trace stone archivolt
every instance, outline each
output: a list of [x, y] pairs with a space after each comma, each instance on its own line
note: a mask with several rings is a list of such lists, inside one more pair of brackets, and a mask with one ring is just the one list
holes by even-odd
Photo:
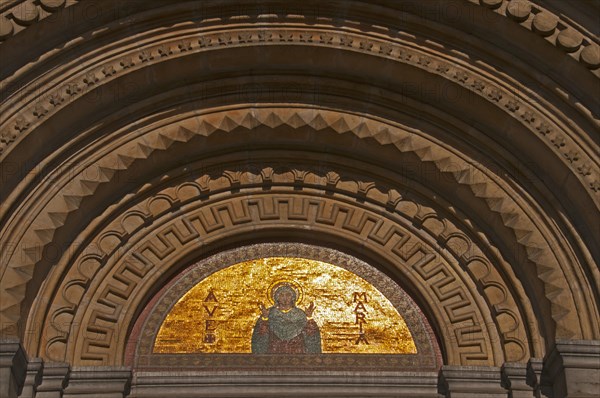
[[[579, 60], [590, 69], [595, 70], [600, 66], [600, 61], [598, 57], [598, 41], [594, 35], [580, 25], [574, 24], [568, 19], [545, 8], [537, 1], [520, 0], [516, 1], [506, 0], [463, 0], [490, 9], [499, 15], [508, 17], [518, 23], [523, 27], [538, 34], [574, 58]], [[60, 10], [77, 4], [79, 0], [42, 0], [37, 4], [30, 0], [21, 0], [13, 2], [3, 10], [0, 19], [0, 40], [5, 40], [15, 34]], [[128, 12], [125, 6], [117, 12], [112, 12], [116, 18], [121, 14], [125, 16]], [[95, 8], [98, 4], [88, 5], [94, 15], [102, 11]], [[407, 11], [418, 11], [417, 7], [409, 3]], [[308, 14], [317, 15], [318, 9], [313, 9]], [[242, 6], [250, 11], [253, 5]], [[269, 6], [265, 6], [267, 11], [273, 9]], [[349, 24], [355, 21], [344, 21]], [[259, 13], [260, 8], [254, 10]], [[210, 11], [208, 6], [205, 11]]]
[[[122, 325], [134, 321], [130, 317], [162, 273], [169, 272], [189, 254], [228, 236], [244, 235], [258, 229], [267, 234], [269, 230], [301, 228], [313, 237], [324, 234], [320, 241], [327, 241], [327, 235], [340, 235], [352, 240], [405, 269], [399, 270], [429, 303], [440, 303], [429, 308], [440, 319], [436, 324], [456, 325], [443, 333], [449, 361], [464, 364], [502, 363], [506, 360], [519, 361], [529, 354], [530, 346], [542, 343], [529, 341], [531, 335], [510, 291], [500, 274], [466, 234], [457, 229], [449, 220], [441, 219], [431, 208], [416, 204], [400, 195], [390, 209], [390, 199], [399, 193], [371, 188], [365, 196], [360, 194], [361, 181], [345, 181], [343, 177], [334, 185], [327, 185], [327, 176], [304, 170], [273, 165], [253, 172], [239, 172], [234, 180], [230, 169], [220, 176], [212, 173], [156, 192], [149, 198], [117, 216], [108, 229], [98, 233], [78, 258], [69, 260], [75, 265], [67, 274], [67, 282], [56, 290], [61, 293], [49, 304], [54, 310], [45, 323], [42, 345], [46, 343], [44, 356], [56, 361], [66, 360], [84, 365], [117, 364], [121, 355], [118, 342], [127, 337], [127, 329]], [[386, 220], [383, 216], [337, 199], [338, 195], [392, 210], [388, 217], [396, 213], [408, 221]], [[454, 267], [441, 253], [431, 251], [432, 242], [437, 242], [452, 254]], [[420, 241], [402, 226], [421, 226], [419, 234], [425, 234], [429, 243]], [[498, 334], [503, 355], [486, 346], [485, 341], [495, 341]], [[478, 288], [483, 291], [485, 300], [478, 303], [474, 295]], [[240, 190], [240, 196], [235, 198], [221, 193]], [[60, 357], [66, 352], [76, 358]], [[32, 341], [38, 341], [41, 336], [32, 336]], [[88, 309], [80, 308], [82, 301]], [[294, 194], [300, 188], [303, 194]], [[411, 275], [413, 269], [419, 277]]]
[[[297, 128], [307, 125], [319, 131], [330, 126], [339, 133], [352, 132], [359, 136], [372, 136], [382, 144], [393, 143], [401, 152], [414, 152], [423, 161], [433, 162], [440, 172], [449, 174], [460, 183], [468, 185], [476, 196], [483, 197], [491, 210], [499, 212], [505, 225], [515, 231], [515, 244], [523, 245], [528, 257], [538, 265], [541, 280], [546, 283], [545, 291], [554, 301], [552, 308], [555, 319], [560, 321], [558, 333], [564, 336], [578, 335], [583, 331], [573, 317], [586, 315], [563, 310], [569, 300], [567, 283], [571, 278], [560, 277], [558, 265], [550, 267], [544, 264], [555, 261], [552, 253], [544, 249], [544, 238], [536, 238], [536, 234], [543, 234], [529, 219], [528, 215], [521, 213], [519, 205], [513, 202], [511, 198], [500, 193], [506, 188], [496, 186], [494, 180], [487, 178], [484, 170], [479, 171], [472, 165], [416, 134], [411, 134], [398, 128], [367, 119], [363, 116], [342, 114], [314, 109], [254, 108], [244, 112], [240, 110], [210, 114], [204, 117], [189, 119], [171, 127], [163, 126], [152, 130], [132, 141], [128, 139], [120, 149], [109, 148], [104, 158], [95, 158], [96, 164], [81, 165], [82, 171], [76, 174], [47, 205], [46, 209], [67, 208], [63, 214], [45, 210], [31, 226], [29, 233], [25, 232], [24, 247], [29, 255], [15, 258], [7, 272], [33, 268], [36, 260], [42, 257], [44, 245], [49, 243], [56, 227], [57, 216], [65, 219], [69, 213], [69, 202], [79, 203], [86, 197], [91, 195], [104, 183], [109, 183], [119, 170], [133, 165], [134, 160], [148, 159], [154, 151], [165, 151], [176, 141], [189, 141], [194, 135], [207, 136], [217, 131], [232, 131], [240, 125], [249, 129], [264, 125], [273, 128], [285, 125]], [[19, 291], [6, 283], [3, 288], [9, 288], [15, 293]], [[15, 310], [5, 305], [5, 314]], [[39, 225], [48, 225], [42, 230]], [[95, 150], [97, 156], [100, 148]]]
[[[578, 133], [569, 131], [573, 128], [550, 114], [549, 105], [541, 98], [526, 92], [526, 87], [515, 88], [487, 71], [474, 65], [464, 66], [453, 61], [450, 54], [418, 47], [403, 37], [393, 40], [376, 35], [365, 36], [356, 32], [344, 32], [322, 29], [317, 30], [297, 29], [291, 25], [287, 28], [253, 29], [237, 29], [218, 33], [201, 30], [191, 33], [187, 30], [174, 39], [157, 44], [152, 41], [145, 45], [122, 49], [110, 58], [102, 53], [101, 58], [89, 62], [66, 80], [60, 74], [50, 81], [44, 76], [43, 81], [30, 83], [36, 91], [30, 93], [29, 98], [15, 97], [15, 102], [7, 101], [4, 113], [8, 117], [0, 128], [3, 132], [0, 149], [3, 155], [10, 150], [11, 144], [29, 131], [34, 129], [59, 110], [86, 96], [97, 91], [99, 87], [128, 74], [174, 58], [185, 57], [195, 53], [218, 50], [224, 47], [248, 46], [293, 45], [328, 47], [363, 53], [400, 62], [442, 77], [467, 89], [498, 107], [521, 123], [532, 133], [541, 138], [588, 188], [598, 206], [600, 190], [600, 174], [598, 164], [592, 156], [593, 150], [587, 142], [577, 141]], [[41, 98], [38, 92], [47, 92], [46, 96]]]
[[[0, 9], [0, 45], [10, 62], [2, 65], [0, 225], [0, 336], [20, 339], [29, 355], [44, 358], [45, 368], [31, 358], [29, 380], [45, 374], [40, 391], [50, 391], [70, 366], [110, 365], [120, 381], [115, 391], [122, 392], [129, 376], [115, 367], [124, 364], [126, 338], [143, 307], [171, 276], [193, 262], [236, 246], [282, 239], [333, 247], [380, 266], [409, 292], [423, 309], [441, 343], [444, 365], [481, 366], [472, 377], [495, 383], [503, 365], [503, 388], [496, 384], [489, 394], [531, 390], [526, 381], [544, 395], [551, 384], [556, 396], [575, 395], [571, 364], [589, 368], [600, 337], [600, 233], [595, 219], [600, 207], [600, 170], [597, 109], [598, 37], [560, 10], [579, 14], [588, 7], [546, 1], [492, 0], [402, 3], [382, 1], [327, 2], [316, 8], [275, 1], [263, 4], [208, 2], [199, 17], [189, 15], [194, 3], [128, 2], [91, 2], [30, 0], [9, 2]], [[444, 367], [440, 383], [446, 391], [460, 391], [464, 371]], [[102, 14], [79, 25], [60, 24], [99, 5]], [[28, 361], [14, 345], [1, 343], [2, 354], [15, 351], [14, 366]], [[80, 369], [76, 378], [96, 377]]]

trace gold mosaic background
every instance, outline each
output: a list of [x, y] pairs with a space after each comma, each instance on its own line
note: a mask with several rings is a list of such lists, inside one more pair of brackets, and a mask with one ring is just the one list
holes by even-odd
[[[270, 294], [271, 287], [281, 281], [291, 282], [300, 292], [298, 307], [305, 310], [312, 301], [316, 307], [313, 316], [320, 328], [323, 353], [363, 353], [416, 354], [416, 347], [410, 332], [404, 320], [390, 302], [372, 285], [352, 272], [324, 262], [299, 258], [272, 257], [248, 261], [234, 265], [214, 273], [196, 285], [176, 303], [161, 326], [154, 345], [154, 353], [250, 353], [252, 331], [260, 312], [258, 302], [263, 303], [267, 308], [273, 304]], [[360, 323], [362, 324], [365, 339], [359, 341]], [[358, 315], [364, 322], [357, 321], [357, 312], [364, 315]], [[366, 294], [367, 302], [362, 294]]]

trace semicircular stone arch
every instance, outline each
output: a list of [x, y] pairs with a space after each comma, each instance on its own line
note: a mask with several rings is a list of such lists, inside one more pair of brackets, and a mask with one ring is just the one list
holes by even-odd
[[[498, 209], [498, 212], [502, 214], [507, 224], [514, 224], [519, 239], [524, 241], [527, 248], [527, 257], [534, 259], [533, 263], [542, 263], [538, 268], [538, 274], [543, 274], [546, 279], [551, 281], [545, 281], [553, 286], [543, 289], [547, 290], [546, 294], [554, 296], [563, 292], [568, 292], [568, 288], [559, 285], [564, 284], [561, 279], [572, 280], [581, 280], [586, 270], [579, 266], [579, 260], [563, 258], [559, 260], [546, 257], [542, 259], [540, 253], [545, 253], [543, 248], [547, 244], [528, 227], [522, 224], [523, 217], [515, 217], [515, 208], [511, 206], [510, 199], [507, 200], [501, 196], [494, 196], [487, 187], [489, 181], [487, 176], [479, 179], [470, 172], [470, 165], [459, 170], [453, 170], [459, 182], [466, 182], [470, 185], [477, 186], [476, 195], [484, 197], [486, 201], [490, 202], [490, 207]], [[35, 252], [40, 245], [36, 240], [48, 241], [52, 239], [52, 230], [64, 222], [64, 217], [69, 212], [59, 211], [51, 211], [52, 216], [40, 222], [41, 226], [38, 226], [38, 231], [43, 231], [35, 233], [42, 238], [33, 237], [33, 240], [18, 236], [12, 240], [25, 242], [30, 251]], [[559, 322], [558, 335], [566, 337], [578, 335], [580, 329], [584, 335], [593, 334], [592, 328], [585, 325], [580, 324], [578, 328], [569, 327], [563, 328], [563, 325], [574, 325], [575, 321], [573, 318], [575, 314], [566, 310], [561, 306], [554, 305], [552, 312], [552, 317]], [[87, 178], [83, 191], [87, 194], [93, 193], [99, 183], [110, 181], [110, 175], [116, 169], [122, 169], [131, 159], [124, 155], [115, 161], [109, 166], [102, 166], [101, 172], [96, 177], [91, 180]], [[546, 272], [549, 269], [555, 270], [559, 267], [550, 263], [556, 264], [559, 261], [565, 264], [569, 264], [574, 263], [574, 270], [565, 271], [570, 274], [579, 275], [573, 278], [569, 277], [561, 278], [556, 271]], [[169, 139], [159, 138], [162, 142], [145, 144], [136, 150], [143, 153], [139, 156], [146, 156], [156, 148], [152, 147], [169, 146]], [[14, 306], [13, 300], [9, 300], [5, 306], [11, 314], [7, 317], [14, 319], [19, 316], [14, 313], [18, 310], [18, 306]], [[391, 138], [386, 131], [377, 132], [378, 137], [377, 139], [384, 143], [391, 142]], [[584, 284], [576, 288], [570, 289], [571, 291], [584, 290], [586, 297], [593, 297], [595, 292], [589, 290]], [[19, 284], [8, 286], [18, 298], [22, 289]], [[15, 264], [14, 268], [25, 269], [30, 268], [30, 264]], [[418, 62], [411, 66], [419, 68], [430, 64]], [[563, 302], [567, 295], [563, 295], [562, 297], [555, 300], [555, 302]], [[20, 279], [20, 277], [16, 277], [9, 267], [8, 272], [13, 274], [12, 279]], [[440, 160], [438, 156], [437, 163], [448, 160], [443, 157]], [[581, 303], [579, 307], [585, 308], [589, 305]], [[594, 309], [586, 310], [586, 314], [591, 314]], [[581, 256], [585, 258], [590, 254], [584, 252]], [[585, 250], [589, 249], [579, 246], [577, 250]], [[589, 315], [588, 319], [594, 322], [594, 317]], [[561, 255], [567, 256], [571, 256], [566, 252]], [[583, 222], [587, 222], [588, 218], [583, 218]], [[473, 91], [471, 86], [470, 91], [476, 93], [477, 89]], [[421, 149], [426, 151], [426, 148], [417, 148], [417, 150]], [[62, 210], [61, 205], [55, 205], [58, 207]], [[592, 232], [597, 229], [589, 228]], [[409, 148], [412, 143], [407, 143]], [[227, 119], [224, 123], [230, 123]], [[277, 123], [277, 121], [271, 121], [271, 123]], [[78, 204], [72, 205], [66, 204], [72, 207]], [[430, 154], [426, 153], [423, 155], [427, 156]], [[559, 149], [563, 145], [558, 145]], [[24, 262], [29, 262], [26, 258]], [[522, 107], [518, 105], [519, 110]], [[180, 140], [185, 138], [179, 137]], [[574, 243], [579, 244], [576, 240]], [[9, 321], [6, 324], [10, 325]], [[592, 268], [592, 275], [594, 271]]]
[[[278, 242], [337, 250], [378, 268], [412, 297], [430, 323], [443, 355], [423, 376], [422, 396], [455, 395], [477, 389], [496, 395], [577, 396], [599, 388], [596, 359], [600, 353], [600, 230], [597, 221], [600, 204], [599, 115], [596, 90], [600, 73], [599, 40], [593, 20], [599, 9], [591, 3], [530, 0], [333, 1], [317, 5], [288, 1], [129, 2], [107, 1], [17, 0], [0, 7], [0, 46], [2, 53], [0, 111], [0, 346], [3, 356], [0, 394], [31, 396], [36, 392], [78, 394], [105, 376], [119, 381], [105, 386], [107, 393], [127, 395], [132, 373], [127, 358], [127, 337], [143, 321], [146, 305], [186, 267], [242, 246]], [[400, 372], [361, 389], [365, 396], [393, 396], [415, 380]], [[351, 396], [370, 376], [362, 369], [353, 387], [347, 378], [332, 396]], [[150, 395], [154, 374], [149, 370], [137, 380], [131, 394]], [[261, 390], [261, 373], [248, 375], [254, 396], [273, 395], [275, 390]], [[219, 372], [199, 380], [198, 385], [227, 382]], [[339, 383], [339, 376], [310, 379], [322, 387]], [[171, 374], [160, 382], [180, 386], [186, 381]], [[305, 383], [291, 374], [294, 387]]]
[[[190, 119], [182, 125], [175, 125], [170, 129], [163, 127], [150, 131], [151, 135], [131, 141], [127, 140], [124, 147], [119, 151], [109, 152], [107, 157], [77, 174], [69, 184], [73, 187], [83, 186], [87, 189], [79, 194], [81, 198], [90, 195], [99, 185], [109, 181], [116, 170], [128, 167], [137, 159], [147, 159], [151, 153], [169, 148], [174, 142], [181, 141], [185, 142], [195, 135], [205, 136], [222, 129], [234, 130], [237, 126], [256, 127], [262, 122], [268, 126], [289, 125], [296, 127], [306, 124], [319, 130], [332, 124], [337, 132], [351, 131], [358, 135], [373, 136], [382, 143], [392, 143], [402, 151], [414, 152], [426, 161], [430, 161], [462, 182], [472, 187], [476, 195], [486, 195], [487, 189], [475, 188], [482, 184], [487, 185], [493, 182], [478, 173], [473, 173], [471, 164], [459, 159], [452, 161], [452, 152], [438, 147], [433, 152], [431, 144], [416, 134], [398, 135], [388, 127], [367, 124], [363, 116], [351, 116], [345, 120], [341, 114], [315, 110], [300, 111], [296, 110], [286, 111], [279, 108], [262, 110], [258, 108], [248, 113], [219, 113], [212, 115], [217, 119]], [[503, 215], [502, 221], [517, 232], [517, 240], [522, 235], [528, 239], [516, 243], [525, 245], [528, 255], [540, 262], [541, 247], [537, 246], [530, 232], [535, 226], [524, 227], [526, 232], [519, 232], [522, 227], [515, 223], [515, 219], [521, 219], [515, 211], [519, 207], [502, 206], [498, 207], [492, 194], [486, 205], [495, 208]], [[571, 321], [564, 319], [565, 314], [572, 316], [576, 314], [564, 312], [559, 305], [556, 316], [563, 319], [563, 324], [578, 334], [580, 329]], [[37, 239], [46, 237], [39, 232], [31, 231]], [[554, 296], [557, 291], [553, 288], [548, 294], [552, 293], [557, 303], [562, 302]], [[65, 198], [57, 197], [53, 202], [64, 203]], [[31, 261], [30, 257], [22, 257], [16, 261]], [[563, 283], [560, 278], [553, 277], [554, 283]], [[70, 192], [78, 189], [66, 187], [63, 191]], [[40, 250], [32, 250], [33, 255], [40, 255]], [[54, 217], [50, 217], [50, 225], [54, 223]], [[453, 166], [463, 167], [458, 172]], [[29, 244], [35, 248], [40, 245]], [[48, 207], [57, 207], [51, 203]], [[563, 293], [569, 289], [563, 288]], [[45, 223], [41, 221], [37, 225]]]
[[[409, 246], [403, 249], [403, 244], [409, 236], [406, 232], [396, 232], [388, 225], [378, 225], [375, 216], [353, 211], [342, 205], [329, 209], [311, 210], [325, 205], [314, 199], [283, 195], [279, 200], [271, 196], [266, 198], [262, 195], [252, 200], [226, 204], [218, 203], [204, 215], [196, 214], [203, 219], [207, 218], [205, 228], [215, 230], [214, 234], [224, 240], [228, 234], [221, 229], [230, 229], [233, 235], [249, 234], [257, 228], [284, 231], [288, 228], [277, 223], [278, 215], [295, 219], [295, 226], [314, 224], [305, 230], [316, 236], [332, 234], [339, 239], [350, 240], [351, 235], [357, 234], [353, 244], [360, 244], [360, 234], [372, 235], [372, 240], [379, 241], [377, 246], [393, 245], [398, 254], [388, 253], [385, 257], [396, 257], [405, 261], [408, 268], [428, 265], [435, 268], [432, 274], [425, 269], [421, 270], [423, 280], [433, 277], [440, 272], [444, 274], [451, 272], [436, 269], [436, 256], [417, 243], [406, 242]], [[91, 296], [87, 308], [78, 309], [73, 321], [76, 328], [69, 331], [67, 343], [67, 355], [74, 355], [67, 360], [84, 365], [119, 364], [123, 356], [121, 340], [127, 335], [127, 329], [113, 330], [107, 325], [113, 323], [116, 327], [116, 319], [128, 325], [135, 309], [121, 308], [121, 305], [139, 306], [144, 290], [152, 287], [155, 278], [160, 278], [160, 271], [150, 272], [147, 277], [129, 284], [129, 288], [119, 289], [120, 282], [111, 287], [104, 285], [101, 281], [124, 281], [122, 273], [127, 275], [132, 267], [138, 267], [138, 273], [144, 273], [141, 264], [131, 264], [136, 258], [140, 260], [139, 254], [130, 254], [134, 257], [126, 256], [110, 267], [109, 274], [99, 279], [94, 279], [87, 288], [86, 295]], [[488, 335], [489, 331], [483, 329], [486, 322], [491, 322], [490, 316], [475, 315], [481, 311], [466, 287], [461, 277], [448, 275], [442, 283], [458, 283], [457, 290], [447, 287], [451, 293], [448, 298], [440, 290], [430, 287], [435, 292], [428, 300], [449, 299], [457, 295], [461, 298], [455, 309], [450, 302], [447, 309], [436, 308], [437, 315], [445, 319], [444, 323], [450, 325], [454, 322], [458, 325], [456, 331], [445, 336], [447, 347], [452, 347], [456, 338], [459, 352], [447, 352], [450, 361], [484, 363], [495, 360], [492, 347], [482, 346]], [[168, 233], [164, 230], [159, 235], [166, 233], [169, 237], [178, 236], [189, 245], [175, 248], [162, 238], [153, 243], [146, 241], [139, 242], [146, 257], [141, 257], [142, 261], [152, 263], [166, 269], [181, 256], [191, 255], [194, 250], [198, 250], [198, 242], [186, 233], [186, 228], [192, 226], [196, 221], [187, 222], [182, 219], [175, 223], [178, 227], [163, 226], [167, 228], [178, 228]], [[331, 217], [346, 219], [344, 228], [336, 233], [334, 225], [337, 221]], [[254, 212], [259, 217], [267, 218], [264, 225], [250, 218]], [[319, 211], [324, 213], [319, 217], [321, 224], [311, 217], [310, 212], [317, 216]], [[206, 230], [202, 232], [208, 245], [212, 240]], [[413, 276], [411, 285], [417, 286], [423, 283]], [[475, 339], [474, 335], [483, 333], [486, 338]], [[119, 309], [119, 313], [109, 310], [105, 306]], [[424, 256], [428, 256], [428, 261], [419, 261]], [[368, 248], [370, 240], [361, 244]], [[111, 349], [105, 350], [100, 347], [108, 345]], [[424, 286], [419, 289], [422, 293], [427, 290]], [[50, 352], [57, 348], [49, 345]], [[110, 354], [116, 349], [118, 355]], [[197, 216], [191, 216], [191, 220], [195, 220]], [[181, 229], [180, 223], [187, 226]], [[196, 235], [193, 230], [187, 232]], [[398, 242], [392, 245], [390, 240]]]
[[[115, 261], [125, 261], [123, 250], [130, 250], [130, 241], [135, 241], [135, 232], [149, 234], [148, 227], [164, 228], [160, 217], [172, 217], [174, 206], [179, 207], [186, 203], [194, 203], [196, 197], [220, 197], [223, 190], [243, 191], [242, 199], [248, 197], [251, 187], [259, 185], [258, 192], [264, 194], [263, 190], [266, 185], [271, 195], [282, 184], [296, 190], [306, 185], [307, 192], [316, 188], [338, 190], [360, 202], [364, 201], [377, 203], [384, 212], [400, 212], [411, 219], [408, 225], [417, 226], [426, 234], [431, 235], [430, 242], [446, 242], [447, 249], [473, 280], [468, 283], [470, 289], [483, 289], [487, 298], [479, 304], [490, 308], [485, 313], [494, 313], [493, 329], [499, 329], [505, 355], [512, 360], [522, 360], [529, 349], [539, 350], [540, 341], [535, 339], [538, 333], [523, 316], [532, 316], [523, 314], [516, 303], [523, 298], [510, 298], [511, 294], [523, 295], [523, 291], [509, 293], [518, 282], [514, 281], [507, 285], [502, 276], [466, 234], [451, 227], [451, 223], [432, 212], [433, 208], [407, 203], [406, 194], [390, 189], [385, 190], [380, 183], [357, 180], [344, 181], [348, 176], [330, 171], [303, 169], [291, 169], [271, 161], [265, 166], [255, 163], [237, 171], [232, 166], [219, 174], [210, 173], [191, 180], [182, 181], [162, 193], [156, 192], [142, 203], [136, 205], [112, 222], [114, 230], [96, 233], [96, 238], [87, 243], [88, 249], [78, 255], [78, 259], [68, 259], [76, 265], [69, 271], [60, 271], [69, 275], [66, 280], [80, 282], [51, 289], [62, 293], [55, 297], [50, 307], [55, 309], [47, 320], [39, 319], [33, 323], [45, 323], [45, 336], [40, 347], [40, 354], [59, 361], [64, 350], [63, 346], [73, 337], [91, 334], [77, 329], [70, 330], [72, 324], [79, 329], [82, 322], [78, 319], [73, 321], [79, 301], [88, 302], [82, 295], [98, 290], [97, 283], [106, 280], [106, 275], [98, 276], [90, 273], [94, 269], [101, 273], [116, 269], [122, 269], [126, 265], [117, 266]], [[229, 220], [235, 217], [241, 217], [238, 227], [255, 229], [249, 219], [248, 207], [259, 206], [259, 219], [262, 212], [268, 224], [271, 218], [276, 218], [278, 203], [287, 208], [291, 199], [266, 198], [270, 211], [252, 201], [238, 206], [216, 204], [215, 208], [227, 213], [232, 212], [229, 216], [221, 216], [218, 210], [211, 210], [202, 219], [209, 224], [217, 217]], [[334, 211], [337, 217], [350, 218], [342, 223], [347, 229], [356, 233], [360, 227], [375, 230], [369, 234], [380, 245], [386, 246], [392, 237], [374, 220], [382, 215], [359, 216], [348, 210], [343, 210], [336, 204], [330, 211]], [[198, 236], [188, 242], [183, 237], [191, 224], [178, 222], [174, 234], [194, 247], [198, 242]], [[165, 255], [176, 255], [179, 260], [188, 256], [186, 249], [149, 249], [153, 253], [161, 252]], [[291, 227], [296, 227], [311, 202], [306, 198], [297, 200], [300, 205], [299, 213]], [[153, 244], [160, 246], [166, 245], [172, 235], [168, 233]], [[348, 237], [345, 230], [335, 234], [339, 245]], [[283, 225], [276, 223], [263, 229], [281, 229]], [[223, 227], [222, 222], [214, 226], [218, 235]], [[335, 223], [325, 219], [321, 221], [335, 229]], [[439, 272], [421, 271], [433, 278]], [[404, 259], [403, 249], [393, 249]], [[452, 299], [454, 295], [442, 294], [440, 287], [440, 296]], [[446, 346], [452, 346], [452, 336], [446, 342]], [[363, 238], [358, 238], [357, 244], [364, 245]], [[119, 256], [120, 260], [111, 260], [110, 256]], [[442, 281], [443, 286], [454, 277], [450, 278]], [[309, 227], [312, 232], [318, 232], [314, 227]], [[130, 309], [129, 314], [135, 313], [135, 309]], [[147, 294], [135, 295], [143, 298]], [[33, 336], [31, 341], [36, 341], [37, 337]], [[96, 360], [104, 360], [101, 355]], [[531, 336], [524, 340], [523, 335]], [[122, 334], [128, 329], [121, 329]], [[203, 226], [209, 230], [213, 227]]]

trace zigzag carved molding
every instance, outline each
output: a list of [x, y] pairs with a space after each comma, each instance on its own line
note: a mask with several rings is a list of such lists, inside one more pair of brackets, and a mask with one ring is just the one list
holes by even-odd
[[[67, 80], [59, 75], [50, 87], [36, 89], [45, 93], [42, 97], [36, 94], [26, 99], [16, 97], [6, 101], [0, 109], [6, 116], [0, 126], [0, 160], [14, 147], [15, 143], [34, 130], [54, 114], [101, 86], [130, 73], [168, 60], [206, 51], [212, 51], [227, 47], [235, 47], [279, 45], [296, 45], [341, 48], [348, 51], [367, 53], [372, 56], [381, 57], [407, 64], [452, 81], [497, 107], [523, 125], [549, 147], [580, 181], [596, 202], [600, 204], [600, 168], [596, 159], [590, 156], [593, 151], [574, 138], [575, 134], [570, 126], [565, 125], [540, 105], [545, 103], [542, 98], [532, 99], [525, 95], [526, 90], [520, 90], [521, 94], [515, 96], [515, 87], [509, 86], [485, 73], [475, 70], [473, 66], [465, 67], [438, 53], [417, 48], [404, 42], [388, 41], [354, 33], [325, 30], [311, 30], [290, 27], [283, 29], [240, 29], [217, 33], [200, 33], [144, 46], [137, 46], [132, 50], [122, 50], [111, 58], [103, 57], [101, 65], [94, 63], [69, 76]], [[586, 115], [593, 114], [587, 110]]]
[[539, 277], [544, 283], [546, 296], [551, 303], [552, 315], [557, 324], [557, 336], [570, 337], [581, 335], [579, 316], [567, 308], [576, 308], [569, 290], [565, 275], [548, 247], [546, 239], [516, 202], [510, 196], [500, 196], [504, 191], [475, 164], [466, 162], [453, 153], [415, 134], [394, 126], [362, 116], [316, 109], [288, 108], [253, 108], [199, 116], [166, 128], [154, 130], [109, 153], [77, 174], [60, 192], [72, 193], [56, 195], [30, 226], [18, 248], [25, 255], [13, 256], [4, 273], [2, 288], [8, 293], [2, 303], [0, 315], [3, 329], [13, 328], [20, 316], [20, 304], [24, 297], [26, 284], [30, 280], [45, 245], [51, 242], [55, 231], [66, 222], [68, 214], [76, 209], [84, 198], [93, 194], [101, 184], [108, 183], [116, 172], [132, 165], [135, 161], [148, 158], [153, 152], [166, 150], [176, 141], [187, 142], [196, 135], [207, 136], [217, 131], [230, 131], [238, 127], [249, 129], [261, 125], [273, 128], [285, 125], [294, 128], [309, 127], [317, 131], [329, 128], [341, 134], [350, 132], [362, 138], [371, 137], [381, 144], [392, 144], [401, 151], [415, 153], [423, 162], [432, 162], [443, 173], [453, 176], [458, 183], [469, 186], [475, 195], [485, 200], [492, 211], [500, 214], [506, 226], [515, 231], [516, 240], [527, 252], [529, 261], [537, 267]]

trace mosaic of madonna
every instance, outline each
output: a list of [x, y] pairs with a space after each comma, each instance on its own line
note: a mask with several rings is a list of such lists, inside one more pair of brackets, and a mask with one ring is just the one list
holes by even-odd
[[416, 344], [403, 318], [389, 300], [372, 285], [357, 275], [343, 268], [323, 262], [301, 258], [271, 257], [243, 262], [215, 272], [190, 289], [172, 308], [164, 320], [155, 339], [153, 353], [195, 353], [309, 354], [332, 353], [371, 354], [417, 354]]

